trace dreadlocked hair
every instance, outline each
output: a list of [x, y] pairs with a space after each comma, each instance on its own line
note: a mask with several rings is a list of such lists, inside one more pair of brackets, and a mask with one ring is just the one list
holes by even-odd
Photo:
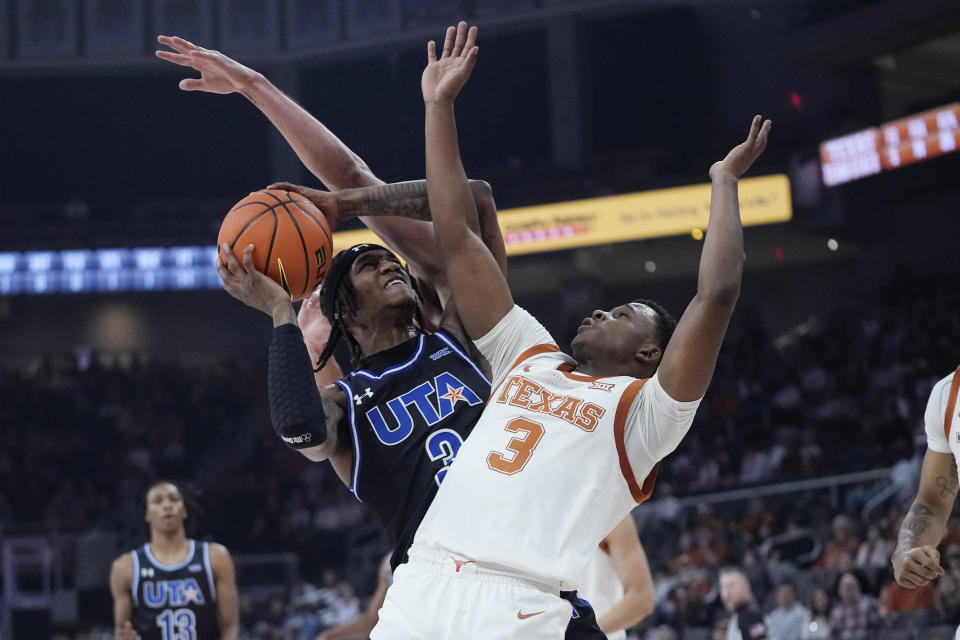
[[677, 325], [677, 321], [662, 305], [655, 301], [648, 299], [638, 299], [633, 302], [648, 306], [655, 311], [657, 317], [656, 324], [656, 336], [658, 344], [662, 353], [665, 349]]
[[[349, 347], [352, 369], [357, 368], [364, 355], [359, 344], [342, 323], [342, 316], [344, 312], [355, 313], [358, 309], [356, 301], [356, 291], [349, 277], [345, 277], [341, 282], [335, 293], [334, 312], [331, 322], [331, 331], [326, 344], [318, 358], [314, 372], [318, 372], [324, 368], [334, 353], [340, 341], [344, 340]], [[414, 313], [414, 319], [417, 329], [422, 330], [425, 325], [419, 302], [420, 298], [420, 290], [417, 283], [417, 279], [411, 276], [408, 269], [404, 266], [418, 300]]]

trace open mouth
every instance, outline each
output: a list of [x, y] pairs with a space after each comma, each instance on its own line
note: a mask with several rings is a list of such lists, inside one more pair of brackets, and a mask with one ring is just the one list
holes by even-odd
[[387, 281], [384, 285], [384, 289], [390, 288], [394, 286], [407, 286], [406, 282], [401, 276], [397, 276]]

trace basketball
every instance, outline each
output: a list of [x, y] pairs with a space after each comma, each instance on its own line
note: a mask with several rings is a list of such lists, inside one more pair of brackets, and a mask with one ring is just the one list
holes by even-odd
[[315, 205], [299, 194], [280, 190], [261, 190], [252, 193], [238, 202], [225, 216], [218, 235], [218, 247], [221, 262], [226, 263], [222, 247], [224, 243], [229, 245], [237, 260], [242, 263], [243, 249], [250, 244], [254, 244], [253, 261], [256, 268], [282, 286], [294, 301], [305, 298], [319, 285], [327, 271], [332, 247], [331, 231], [325, 216]]

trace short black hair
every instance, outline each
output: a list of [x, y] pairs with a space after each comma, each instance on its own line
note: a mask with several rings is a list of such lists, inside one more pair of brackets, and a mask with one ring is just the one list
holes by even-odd
[[650, 299], [637, 299], [633, 301], [636, 304], [643, 304], [653, 309], [657, 317], [655, 329], [657, 342], [662, 352], [665, 351], [667, 345], [677, 325], [677, 320], [659, 303]]
[[[189, 483], [160, 478], [154, 480], [147, 485], [143, 492], [142, 497], [141, 517], [146, 514], [148, 506], [147, 498], [152, 489], [163, 484], [169, 484], [174, 486], [180, 494], [187, 512], [187, 517], [184, 524], [188, 537], [193, 537], [196, 532], [198, 519], [204, 514], [200, 503], [200, 491]], [[148, 523], [144, 523], [147, 537], [150, 537], [150, 527]]]

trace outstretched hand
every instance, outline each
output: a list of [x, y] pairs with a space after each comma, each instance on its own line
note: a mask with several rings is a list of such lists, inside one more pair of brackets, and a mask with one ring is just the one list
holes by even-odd
[[451, 101], [456, 97], [469, 78], [475, 65], [479, 48], [476, 44], [478, 30], [476, 26], [468, 27], [467, 22], [461, 21], [456, 28], [451, 26], [447, 28], [443, 49], [439, 60], [436, 55], [436, 43], [431, 40], [427, 47], [427, 65], [422, 75], [421, 84], [424, 102], [429, 103]]
[[185, 91], [201, 91], [219, 94], [226, 94], [245, 91], [261, 74], [241, 64], [218, 51], [205, 49], [179, 37], [160, 35], [158, 41], [174, 50], [156, 50], [157, 57], [181, 66], [189, 67], [200, 72], [201, 78], [187, 78], [180, 81], [179, 88]]
[[713, 164], [710, 169], [709, 174], [712, 180], [727, 175], [737, 179], [747, 172], [752, 165], [766, 148], [772, 123], [769, 119], [764, 121], [759, 114], [753, 118], [747, 140], [733, 148], [724, 159]]
[[287, 191], [301, 195], [321, 210], [331, 229], [335, 229], [341, 219], [339, 208], [339, 200], [335, 192], [331, 192], [286, 182], [275, 182], [266, 187], [266, 189]]
[[221, 247], [221, 253], [225, 256], [226, 264], [218, 257], [217, 262], [217, 271], [223, 282], [224, 289], [232, 296], [240, 301], [273, 317], [280, 311], [288, 311], [292, 314], [292, 305], [290, 295], [278, 284], [266, 275], [258, 271], [254, 265], [252, 256], [254, 248], [252, 243], [243, 250], [243, 264], [237, 261], [228, 244], [224, 243]]

